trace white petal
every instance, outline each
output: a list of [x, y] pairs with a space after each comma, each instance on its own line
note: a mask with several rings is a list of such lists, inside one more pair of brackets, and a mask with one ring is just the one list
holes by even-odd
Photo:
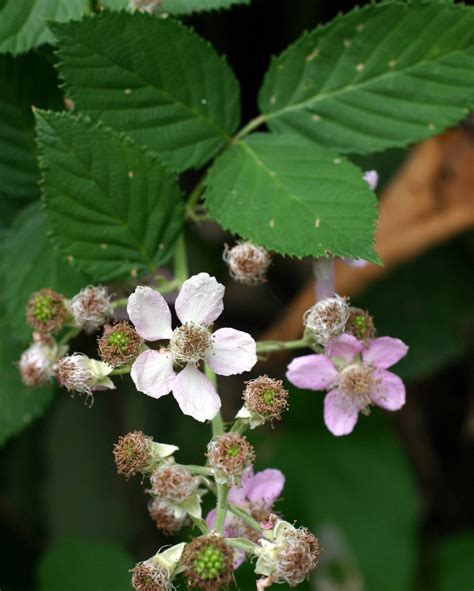
[[131, 376], [138, 391], [142, 392], [154, 398], [160, 398], [170, 392], [176, 379], [176, 375], [173, 369], [173, 357], [171, 353], [167, 352], [160, 352], [153, 350], [147, 350], [139, 355], [131, 369]]
[[168, 305], [162, 296], [156, 291], [148, 287], [138, 286], [128, 299], [127, 310], [130, 319], [133, 323], [139, 335], [144, 339], [149, 341], [153, 341], [170, 338], [172, 334], [171, 315]]
[[188, 364], [177, 376], [173, 388], [173, 394], [184, 414], [189, 415], [201, 422], [213, 419], [217, 414], [221, 406], [221, 401], [211, 381], [200, 371], [192, 364]]
[[183, 324], [187, 322], [192, 322], [206, 326], [210, 325], [219, 317], [223, 310], [223, 299], [225, 287], [207, 273], [200, 273], [185, 281], [177, 298], [175, 304], [176, 313], [179, 319]]
[[222, 328], [213, 333], [213, 343], [206, 360], [211, 368], [216, 374], [225, 376], [239, 374], [250, 370], [257, 363], [256, 348], [256, 344], [253, 338], [247, 333], [230, 328]]

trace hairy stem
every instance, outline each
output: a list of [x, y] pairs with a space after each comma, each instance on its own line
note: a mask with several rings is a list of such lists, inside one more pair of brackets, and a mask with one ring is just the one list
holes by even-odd
[[233, 504], [229, 504], [229, 509], [232, 513], [238, 517], [248, 525], [260, 533], [262, 532], [262, 528], [256, 520], [249, 514], [241, 508]]
[[217, 484], [217, 501], [216, 514], [215, 529], [219, 534], [224, 535], [225, 519], [228, 507], [227, 502], [229, 491], [229, 487], [225, 484]]
[[255, 553], [256, 547], [257, 549], [257, 545], [248, 540], [241, 538], [228, 538], [227, 543], [232, 547], [243, 550], [247, 553], [251, 554]]
[[287, 341], [261, 341], [257, 342], [257, 354], [262, 353], [277, 351], [288, 350], [308, 347], [310, 345], [310, 341], [305, 337], [299, 340]]
[[185, 282], [188, 277], [188, 270], [186, 250], [186, 246], [185, 241], [184, 232], [182, 232], [178, 240], [174, 259], [175, 281], [177, 287], [181, 285]]

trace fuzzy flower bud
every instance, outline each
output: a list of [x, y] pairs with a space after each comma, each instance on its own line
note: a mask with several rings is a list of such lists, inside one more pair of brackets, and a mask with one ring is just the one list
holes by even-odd
[[288, 408], [288, 392], [283, 386], [282, 380], [276, 380], [264, 375], [252, 380], [245, 382], [246, 387], [243, 393], [244, 406], [237, 415], [237, 418], [248, 419], [250, 427], [253, 428], [267, 421], [280, 420], [282, 412]]
[[345, 298], [336, 295], [333, 297], [324, 299], [318, 302], [307, 311], [304, 316], [304, 323], [307, 332], [316, 343], [323, 345], [327, 344], [330, 340], [343, 333], [347, 322], [349, 307]]
[[184, 569], [184, 575], [187, 581], [188, 585], [191, 589], [200, 589], [204, 591], [219, 591], [229, 586], [233, 580], [233, 551], [231, 547], [227, 545], [222, 537], [215, 534], [205, 536], [201, 536], [193, 539], [185, 548], [182, 557], [182, 562]]
[[350, 307], [345, 329], [345, 332], [351, 334], [363, 342], [367, 342], [375, 337], [376, 333], [373, 317], [366, 311], [360, 308]]
[[171, 465], [164, 465], [159, 467], [151, 474], [150, 479], [152, 486], [151, 492], [158, 497], [179, 503], [186, 500], [195, 492], [199, 485], [199, 479], [191, 474], [187, 469], [181, 466]]
[[64, 325], [68, 317], [68, 313], [63, 296], [56, 292], [50, 289], [42, 289], [32, 295], [27, 305], [26, 318], [29, 325], [34, 329], [42, 333], [51, 333], [60, 330]]
[[127, 479], [139, 473], [144, 474], [151, 474], [156, 467], [166, 458], [170, 457], [174, 452], [178, 450], [176, 446], [154, 442], [152, 437], [146, 436], [140, 431], [136, 431], [128, 433], [124, 436], [120, 436], [113, 450], [118, 473], [124, 475]]
[[63, 357], [58, 361], [57, 377], [59, 384], [70, 391], [75, 391], [81, 394], [91, 395], [93, 390], [106, 389], [114, 389], [115, 387], [108, 375], [112, 372], [113, 367], [103, 362], [91, 359], [83, 354], [75, 353], [75, 354]]
[[232, 482], [239, 481], [244, 471], [255, 461], [255, 454], [253, 446], [249, 443], [246, 437], [234, 432], [228, 432], [211, 441], [208, 445], [207, 456], [209, 464], [213, 469], [218, 481], [227, 482]]
[[70, 309], [76, 324], [88, 331], [93, 331], [105, 323], [112, 316], [112, 309], [108, 292], [104, 287], [89, 286], [85, 288], [72, 298], [70, 305]]
[[132, 587], [137, 591], [172, 591], [174, 587], [172, 582], [176, 573], [177, 568], [185, 546], [183, 542], [158, 553], [151, 558], [138, 564], [131, 570], [132, 574]]
[[231, 277], [235, 280], [248, 285], [257, 285], [264, 282], [266, 273], [271, 262], [271, 256], [269, 252], [262, 247], [254, 245], [250, 242], [239, 242], [230, 249], [226, 244], [222, 259], [227, 263]]
[[266, 532], [266, 538], [260, 541], [262, 547], [258, 551], [259, 557], [256, 565], [255, 572], [266, 576], [276, 583], [286, 582], [290, 587], [294, 587], [303, 582], [316, 567], [318, 563], [320, 552], [320, 546], [316, 537], [305, 528], [296, 529], [291, 523], [279, 520], [272, 531]]
[[184, 509], [165, 499], [153, 498], [148, 505], [148, 509], [149, 515], [156, 527], [166, 535], [172, 535], [179, 531], [186, 523], [188, 514]]
[[59, 349], [57, 345], [53, 339], [47, 335], [42, 335], [35, 332], [33, 343], [22, 354], [18, 365], [23, 383], [28, 386], [37, 386], [45, 383], [53, 377]]
[[135, 359], [138, 355], [141, 343], [141, 339], [133, 327], [126, 322], [119, 322], [112, 326], [110, 325], [105, 326], [103, 334], [98, 340], [98, 347], [100, 356], [102, 360], [113, 366], [121, 365]]
[[146, 13], [153, 14], [157, 9], [162, 0], [129, 0], [129, 8], [133, 10], [137, 10], [141, 12]]

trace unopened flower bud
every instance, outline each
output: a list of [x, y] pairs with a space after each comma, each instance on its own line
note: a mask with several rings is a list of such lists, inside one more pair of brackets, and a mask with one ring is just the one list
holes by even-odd
[[109, 325], [105, 326], [103, 334], [98, 340], [98, 347], [100, 356], [102, 360], [113, 366], [124, 364], [136, 358], [139, 352], [141, 343], [141, 339], [133, 327], [126, 322], [119, 322], [112, 326]]
[[105, 323], [110, 317], [112, 313], [112, 309], [110, 301], [110, 297], [107, 291], [104, 287], [89, 286], [82, 290], [72, 298], [70, 305], [70, 309], [76, 324], [88, 331], [93, 331]]
[[34, 342], [22, 354], [18, 365], [23, 383], [29, 386], [37, 386], [43, 384], [48, 381], [53, 377], [58, 354], [58, 347], [54, 340], [48, 335], [43, 335], [36, 333], [34, 336]]
[[172, 582], [176, 573], [177, 568], [186, 544], [180, 543], [157, 553], [151, 558], [136, 565], [132, 570], [132, 585], [135, 591], [172, 591], [174, 587]]
[[27, 305], [26, 318], [29, 325], [39, 332], [44, 333], [50, 333], [55, 332], [63, 327], [68, 317], [68, 313], [63, 296], [56, 292], [50, 289], [42, 289], [32, 295]]
[[148, 504], [148, 510], [150, 517], [158, 529], [162, 531], [166, 535], [170, 535], [175, 533], [181, 529], [186, 523], [188, 514], [183, 508], [165, 499], [155, 498]]
[[233, 580], [233, 550], [225, 541], [221, 536], [213, 534], [205, 536], [201, 536], [193, 539], [185, 548], [182, 557], [182, 562], [184, 569], [184, 575], [190, 588], [199, 589], [206, 591], [219, 591], [229, 586]]
[[345, 329], [345, 332], [351, 334], [360, 340], [366, 342], [375, 337], [376, 333], [373, 317], [366, 311], [360, 308], [350, 307]]
[[283, 386], [282, 380], [276, 380], [264, 375], [252, 380], [245, 382], [246, 387], [243, 393], [244, 406], [237, 415], [238, 418], [244, 418], [248, 419], [251, 427], [257, 426], [267, 421], [280, 420], [282, 412], [288, 408], [288, 392]]
[[250, 242], [239, 242], [230, 249], [226, 244], [223, 257], [229, 268], [229, 272], [232, 278], [242, 283], [250, 285], [257, 285], [264, 282], [266, 273], [271, 262], [271, 255], [267, 250]]
[[58, 361], [57, 377], [59, 384], [68, 390], [77, 392], [83, 394], [91, 395], [94, 390], [105, 389], [114, 389], [115, 387], [112, 381], [108, 376], [113, 370], [113, 367], [103, 362], [92, 359], [83, 354], [75, 353], [75, 354], [63, 357]]
[[213, 469], [217, 480], [229, 482], [239, 481], [243, 473], [255, 461], [255, 454], [253, 446], [249, 443], [246, 437], [234, 432], [228, 432], [211, 441], [208, 445], [207, 456], [209, 464]]
[[199, 479], [191, 474], [186, 468], [170, 464], [166, 465], [160, 466], [151, 474], [150, 479], [152, 486], [151, 492], [158, 497], [179, 503], [189, 498], [195, 492], [199, 485]]
[[316, 343], [323, 345], [327, 344], [330, 340], [343, 333], [347, 322], [349, 307], [346, 299], [337, 295], [330, 298], [326, 298], [318, 302], [304, 314], [304, 323], [307, 332]]
[[294, 587], [303, 582], [318, 563], [320, 552], [320, 546], [316, 537], [305, 528], [296, 529], [291, 523], [279, 520], [272, 531], [265, 533], [266, 538], [260, 541], [261, 547], [258, 551], [259, 557], [256, 565], [255, 572], [266, 576], [276, 583], [286, 582], [290, 587]]
[[153, 14], [157, 9], [162, 0], [129, 0], [129, 5], [130, 9], [135, 10], [146, 13]]
[[120, 436], [113, 450], [118, 473], [124, 475], [127, 479], [139, 473], [144, 474], [151, 474], [156, 467], [166, 458], [170, 457], [174, 452], [178, 450], [176, 446], [154, 442], [152, 437], [146, 436], [140, 431], [133, 431], [124, 436]]

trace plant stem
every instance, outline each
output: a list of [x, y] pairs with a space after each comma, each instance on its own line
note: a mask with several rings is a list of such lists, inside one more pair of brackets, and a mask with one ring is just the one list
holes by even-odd
[[188, 270], [186, 248], [184, 233], [183, 231], [178, 239], [174, 260], [175, 280], [178, 285], [182, 285], [188, 277]]
[[257, 531], [261, 533], [262, 532], [262, 528], [256, 520], [243, 509], [233, 504], [229, 504], [229, 509], [232, 513], [238, 517], [248, 525]]
[[111, 375], [122, 375], [129, 374], [131, 370], [131, 366], [129, 365], [123, 367], [114, 369], [110, 374]]
[[230, 432], [234, 432], [239, 434], [242, 435], [245, 431], [248, 425], [247, 421], [244, 420], [239, 418], [235, 421], [230, 430]]
[[212, 476], [214, 471], [210, 468], [205, 466], [191, 465], [184, 465], [176, 464], [176, 466], [181, 466], [186, 469], [193, 474], [200, 475]]
[[228, 538], [227, 543], [232, 547], [243, 550], [247, 553], [253, 554], [256, 548], [256, 544], [255, 544], [248, 540], [237, 538]]
[[245, 137], [252, 131], [261, 125], [265, 122], [265, 116], [261, 114], [247, 123], [234, 137], [231, 142], [232, 144], [237, 142], [241, 140]]
[[195, 526], [200, 530], [202, 534], [206, 535], [209, 533], [209, 529], [203, 519], [197, 518], [193, 516], [188, 514], [192, 521]]
[[257, 342], [257, 354], [260, 353], [295, 349], [308, 347], [310, 345], [310, 341], [305, 337], [299, 340], [289, 341], [261, 341]]
[[215, 529], [219, 534], [223, 535], [224, 533], [225, 519], [228, 507], [227, 502], [229, 491], [229, 487], [225, 484], [217, 484], [217, 501], [216, 514]]

